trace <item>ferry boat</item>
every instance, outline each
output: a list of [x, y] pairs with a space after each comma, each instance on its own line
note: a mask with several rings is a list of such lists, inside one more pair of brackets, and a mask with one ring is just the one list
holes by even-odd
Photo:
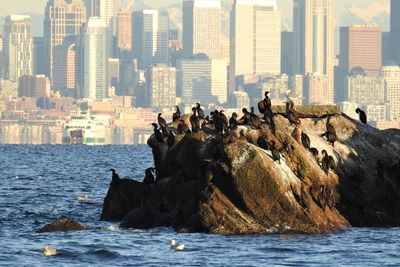
[[106, 126], [95, 120], [95, 117], [90, 116], [90, 111], [84, 112], [81, 111], [80, 114], [75, 115], [70, 117], [72, 118], [64, 124], [63, 133], [63, 144], [74, 144], [97, 145], [106, 145]]

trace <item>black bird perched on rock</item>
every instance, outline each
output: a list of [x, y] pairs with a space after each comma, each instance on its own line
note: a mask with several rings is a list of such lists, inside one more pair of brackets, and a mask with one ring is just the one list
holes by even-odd
[[153, 172], [154, 172], [154, 168], [149, 168], [145, 170], [145, 176], [143, 180], [143, 183], [150, 185], [154, 184], [155, 182], [155, 178]]
[[323, 150], [322, 153], [323, 156], [321, 164], [322, 165], [322, 169], [328, 174], [330, 167], [330, 160], [326, 150]]
[[164, 140], [163, 135], [158, 129], [158, 127], [156, 123], [152, 123], [152, 125], [154, 128], [154, 135], [156, 139], [158, 142], [162, 142], [163, 144]]
[[254, 112], [254, 107], [251, 107], [250, 120], [250, 125], [256, 129], [259, 129], [261, 125], [261, 123], [260, 119]]
[[281, 157], [279, 152], [277, 148], [276, 147], [276, 143], [273, 139], [272, 142], [271, 140], [272, 146], [270, 147], [274, 161], [278, 161], [279, 163], [280, 164], [281, 164], [280, 159]]
[[180, 134], [186, 134], [188, 132], [189, 128], [185, 122], [185, 121], [181, 119], [177, 127], [177, 133]]
[[218, 133], [222, 135], [224, 132], [224, 123], [223, 119], [220, 118], [222, 117], [220, 117], [218, 112], [216, 112], [214, 113], [214, 117], [213, 119], [215, 128]]
[[331, 116], [329, 116], [326, 123], [326, 130], [327, 130], [323, 135], [322, 133], [321, 137], [325, 136], [330, 144], [333, 146], [337, 139], [336, 131], [334, 127], [331, 123]]
[[291, 101], [290, 101], [286, 103], [286, 115], [288, 119], [291, 124], [299, 125], [301, 124], [301, 120], [300, 122], [298, 114], [295, 110], [294, 107], [294, 103]]
[[238, 117], [237, 113], [233, 112], [235, 113], [232, 113], [231, 118], [229, 120], [229, 127], [231, 130], [235, 130], [237, 127], [237, 115]]
[[268, 138], [267, 134], [260, 136], [257, 141], [259, 147], [265, 150], [268, 150], [269, 149]]
[[358, 108], [355, 111], [359, 116], [360, 121], [365, 124], [367, 124], [367, 117], [366, 113], [362, 110]]
[[219, 117], [222, 121], [224, 125], [225, 128], [229, 127], [228, 126], [228, 120], [225, 114], [224, 115], [224, 110], [220, 110], [219, 113]]
[[310, 148], [309, 150], [316, 160], [318, 164], [319, 162], [319, 158], [318, 160], [319, 153], [318, 149], [314, 147]]
[[174, 106], [176, 107], [176, 111], [177, 112], [173, 113], [173, 122], [174, 122], [180, 118], [181, 117], [181, 113], [179, 107], [180, 106]]
[[120, 178], [118, 174], [117, 174], [115, 169], [110, 169], [111, 172], [112, 170], [112, 178], [111, 185], [116, 184], [119, 182]]
[[240, 123], [241, 121], [244, 125], [248, 125], [250, 122], [251, 115], [246, 108], [243, 108], [242, 111], [244, 115], [243, 116], [240, 120]]
[[192, 111], [193, 113], [190, 118], [191, 128], [192, 126], [192, 132], [198, 132], [200, 128], [200, 124], [198, 116], [196, 114], [197, 110], [194, 106], [192, 109]]
[[269, 93], [267, 90], [265, 93], [265, 98], [262, 100], [258, 102], [258, 108], [260, 113], [263, 114], [267, 112], [267, 111], [271, 109], [271, 101], [268, 95]]
[[167, 138], [167, 140], [168, 148], [170, 149], [175, 143], [175, 136], [173, 132], [171, 130]]
[[304, 147], [308, 150], [310, 150], [310, 139], [308, 135], [304, 132], [302, 132], [301, 135], [301, 141]]
[[164, 118], [160, 116], [163, 114], [161, 113], [159, 113], [158, 116], [158, 122], [162, 131], [163, 135], [168, 136], [169, 136], [170, 132], [170, 130]]
[[205, 116], [204, 112], [201, 108], [201, 107], [200, 103], [196, 103], [196, 108], [198, 116], [202, 119], [205, 119]]

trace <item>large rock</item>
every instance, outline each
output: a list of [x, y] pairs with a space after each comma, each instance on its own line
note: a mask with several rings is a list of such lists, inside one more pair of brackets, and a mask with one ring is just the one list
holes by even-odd
[[63, 219], [59, 219], [52, 223], [48, 224], [41, 228], [37, 230], [38, 233], [53, 232], [64, 232], [73, 231], [86, 230], [87, 228], [71, 218], [61, 218]]
[[[355, 121], [344, 115], [335, 106], [302, 107], [298, 109], [302, 116], [300, 129], [308, 134], [311, 140], [311, 146], [318, 149], [320, 156], [323, 149], [335, 159], [336, 167], [327, 173], [321, 169], [319, 161], [295, 139], [291, 135], [294, 128], [283, 115], [285, 107], [274, 107], [273, 129], [264, 124], [262, 129], [256, 130], [241, 125], [231, 137], [229, 142], [216, 135], [213, 127], [209, 127], [200, 132], [177, 137], [178, 143], [169, 149], [165, 143], [158, 142], [151, 136], [148, 143], [153, 150], [155, 164], [158, 174], [158, 182], [153, 188], [145, 188], [139, 183], [133, 183], [130, 188], [122, 187], [110, 188], [114, 195], [140, 195], [140, 200], [131, 205], [124, 205], [123, 210], [120, 203], [128, 202], [107, 199], [108, 211], [118, 211], [119, 215], [112, 218], [120, 220], [124, 217], [120, 227], [135, 228], [147, 228], [172, 225], [176, 230], [226, 234], [246, 234], [275, 231], [286, 232], [316, 233], [336, 231], [349, 226], [400, 226], [400, 130], [381, 131]], [[281, 151], [281, 163], [275, 162], [272, 158], [271, 152], [257, 146], [260, 136], [267, 136], [269, 141], [274, 140]], [[326, 131], [326, 121], [328, 116], [332, 117], [331, 121], [337, 132], [338, 140], [333, 147], [320, 136]], [[171, 125], [174, 132], [176, 123]]]

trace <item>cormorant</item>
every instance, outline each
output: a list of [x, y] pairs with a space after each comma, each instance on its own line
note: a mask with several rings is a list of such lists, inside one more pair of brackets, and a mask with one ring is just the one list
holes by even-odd
[[[224, 124], [223, 120], [219, 117], [218, 114], [218, 113], [215, 113], [214, 112], [214, 124], [216, 131], [222, 135], [224, 131]], [[216, 114], [217, 114], [216, 116], [215, 114]]]
[[154, 135], [156, 139], [158, 142], [162, 142], [162, 143], [164, 142], [163, 135], [158, 129], [158, 127], [156, 123], [152, 123], [152, 125], [154, 128]]
[[298, 125], [301, 124], [301, 120], [300, 122], [297, 112], [294, 109], [294, 105], [292, 101], [286, 103], [286, 114], [289, 121], [292, 124]]
[[238, 117], [237, 113], [234, 112], [229, 120], [229, 127], [231, 130], [235, 130], [237, 127], [237, 115]]
[[164, 118], [160, 116], [163, 114], [161, 113], [159, 113], [158, 116], [158, 122], [161, 128], [166, 128], [167, 126], [167, 124]]
[[201, 105], [198, 103], [196, 103], [196, 108], [198, 116], [202, 119], [205, 119], [205, 115], [203, 110], [201, 109]]
[[272, 106], [271, 101], [268, 95], [269, 93], [269, 91], [266, 91], [265, 94], [265, 98], [262, 100], [258, 102], [258, 108], [260, 113], [263, 114], [267, 112], [269, 110], [272, 115], [271, 106]]
[[145, 176], [143, 180], [143, 183], [150, 185], [154, 184], [155, 182], [155, 178], [153, 172], [154, 172], [154, 168], [149, 168], [145, 170]]
[[268, 140], [268, 136], [266, 134], [261, 136], [260, 136], [257, 141], [259, 147], [265, 150], [268, 150], [269, 148]]
[[254, 112], [254, 107], [251, 107], [250, 120], [250, 122], [251, 126], [257, 129], [259, 129], [261, 127], [261, 123], [260, 119]]
[[299, 143], [300, 143], [301, 133], [302, 135], [302, 130], [298, 127], [296, 126], [292, 132], [292, 134], [291, 134], [294, 139]]
[[281, 157], [279, 152], [277, 148], [275, 147], [276, 143], [273, 139], [271, 142], [272, 144], [271, 149], [270, 147], [274, 161], [278, 161], [279, 163], [280, 164], [281, 164], [280, 159]]
[[228, 120], [226, 116], [223, 112], [224, 112], [224, 110], [220, 110], [219, 113], [219, 117], [222, 121], [224, 125], [225, 128], [229, 127], [228, 126]]
[[334, 144], [337, 139], [336, 131], [334, 127], [331, 123], [331, 116], [329, 116], [326, 123], [326, 127], [327, 131], [323, 134], [322, 133], [321, 137], [325, 136], [327, 139], [329, 143], [331, 143], [332, 146], [334, 146]]
[[167, 138], [167, 140], [168, 148], [170, 149], [175, 143], [175, 136], [173, 132], [171, 130]]
[[243, 116], [240, 120], [240, 122], [244, 124], [244, 125], [248, 125], [250, 122], [251, 115], [246, 108], [243, 108], [242, 111], [244, 115]]
[[330, 167], [330, 162], [329, 157], [326, 150], [323, 150], [322, 153], [323, 156], [321, 164], [322, 165], [322, 169], [328, 174]]
[[304, 132], [302, 132], [301, 135], [301, 141], [304, 147], [308, 150], [310, 150], [310, 139], [308, 135]]
[[173, 122], [174, 122], [180, 118], [181, 117], [181, 113], [179, 107], [180, 106], [174, 106], [176, 107], [176, 111], [177, 112], [173, 113]]
[[112, 180], [110, 185], [117, 184], [119, 182], [120, 178], [118, 174], [117, 174], [115, 169], [110, 169], [111, 172], [112, 170]]
[[336, 164], [334, 158], [331, 156], [328, 157], [329, 161], [329, 168], [333, 170], [336, 168]]
[[180, 134], [186, 134], [188, 132], [189, 128], [185, 122], [185, 121], [181, 119], [180, 122], [177, 127], [177, 133]]
[[359, 116], [360, 121], [365, 124], [367, 124], [367, 117], [366, 113], [362, 110], [358, 108], [355, 111]]
[[192, 132], [198, 132], [198, 131], [200, 127], [199, 123], [199, 119], [196, 115], [197, 110], [194, 106], [192, 109], [192, 111], [193, 113], [190, 118], [191, 128], [192, 126]]
[[319, 157], [319, 152], [317, 148], [313, 147], [308, 150], [312, 153], [312, 154], [316, 160], [319, 165], [319, 160], [318, 155]]

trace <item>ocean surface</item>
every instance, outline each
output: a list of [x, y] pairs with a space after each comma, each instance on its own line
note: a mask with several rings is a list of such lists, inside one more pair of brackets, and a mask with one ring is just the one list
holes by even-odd
[[[135, 230], [120, 230], [117, 223], [99, 221], [103, 200], [106, 194], [111, 178], [110, 168], [115, 168], [121, 177], [127, 177], [142, 180], [146, 168], [152, 166], [152, 157], [150, 149], [145, 146], [29, 146], [1, 145], [0, 153], [0, 266], [245, 266], [400, 266], [400, 228], [383, 229], [357, 228], [346, 230], [340, 233], [319, 235], [267, 234], [247, 236], [227, 236], [200, 234], [179, 234], [168, 228], [160, 228], [147, 231]], [[96, 227], [97, 230], [63, 233], [51, 233], [37, 234], [36, 230], [62, 216], [74, 218], [84, 225]], [[184, 243], [186, 249], [182, 252], [172, 252], [169, 247], [171, 238]], [[59, 252], [55, 257], [44, 257], [40, 249], [46, 246], [54, 247]], [[78, 202], [75, 196], [88, 194], [89, 202]]]

